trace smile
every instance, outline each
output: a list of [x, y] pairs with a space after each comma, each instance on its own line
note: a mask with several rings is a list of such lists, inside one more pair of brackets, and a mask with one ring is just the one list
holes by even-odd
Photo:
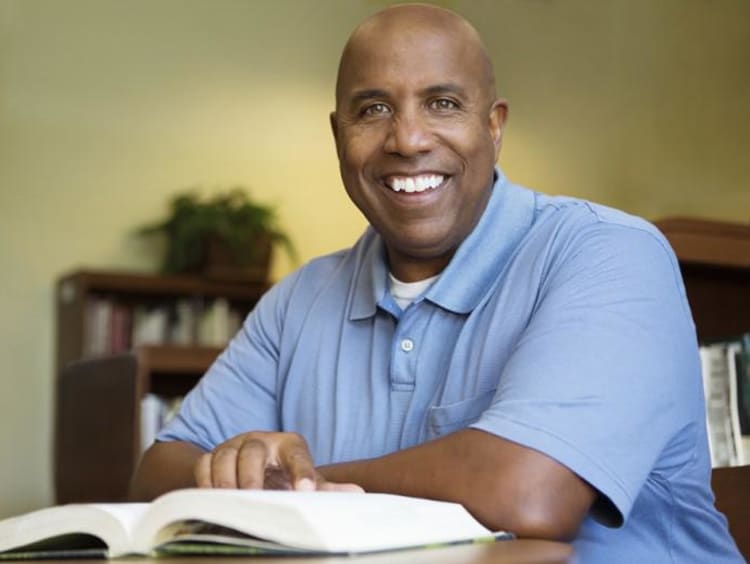
[[425, 174], [414, 176], [393, 176], [386, 179], [385, 184], [391, 189], [396, 192], [419, 193], [429, 190], [433, 190], [442, 184], [445, 180], [445, 176], [436, 174]]

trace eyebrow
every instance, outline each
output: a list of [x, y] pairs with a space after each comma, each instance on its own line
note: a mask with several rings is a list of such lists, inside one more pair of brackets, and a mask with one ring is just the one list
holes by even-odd
[[465, 89], [458, 85], [453, 83], [442, 83], [444, 84], [439, 84], [428, 87], [420, 92], [424, 95], [453, 94], [461, 97], [465, 97], [466, 93]]
[[352, 96], [350, 102], [350, 106], [354, 107], [367, 100], [379, 98], [384, 98], [388, 95], [386, 91], [381, 89], [363, 89], [355, 92]]
[[[420, 92], [420, 96], [431, 96], [443, 94], [453, 94], [460, 97], [466, 97], [466, 93], [465, 89], [458, 85], [453, 83], [441, 83], [424, 88]], [[381, 98], [388, 98], [389, 94], [386, 90], [374, 88], [364, 89], [354, 92], [350, 100], [350, 107], [356, 107], [364, 101]]]

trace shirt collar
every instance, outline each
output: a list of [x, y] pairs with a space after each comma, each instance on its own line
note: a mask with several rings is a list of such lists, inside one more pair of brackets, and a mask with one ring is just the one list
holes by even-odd
[[478, 305], [494, 283], [532, 224], [534, 212], [534, 192], [510, 183], [500, 169], [496, 167], [496, 180], [486, 208], [475, 228], [459, 247], [448, 265], [437, 280], [426, 292], [425, 299], [457, 314], [468, 314]]
[[[478, 223], [458, 249], [448, 265], [436, 281], [425, 293], [424, 298], [447, 310], [460, 314], [467, 314], [475, 308], [490, 288], [522, 238], [532, 223], [534, 208], [534, 193], [509, 182], [498, 167], [495, 172], [496, 179], [487, 206]], [[349, 316], [351, 320], [362, 319], [373, 316], [376, 312], [378, 304], [388, 292], [386, 254], [382, 239], [370, 226], [353, 250], [357, 255], [358, 268], [354, 280], [353, 293]]]
[[378, 302], [388, 291], [387, 278], [388, 274], [385, 247], [381, 237], [376, 233], [372, 227], [368, 227], [364, 234], [354, 247], [356, 269], [350, 293], [352, 297], [349, 315], [350, 320], [364, 319], [375, 315]]

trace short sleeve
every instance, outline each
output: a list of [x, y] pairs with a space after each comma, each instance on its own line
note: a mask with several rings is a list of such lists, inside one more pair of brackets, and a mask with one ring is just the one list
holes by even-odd
[[252, 430], [279, 430], [277, 403], [277, 379], [279, 359], [279, 347], [289, 290], [294, 285], [295, 274], [275, 286], [265, 294], [245, 320], [241, 329], [195, 387], [185, 398], [179, 412], [156, 437], [160, 441], [177, 440], [191, 442], [209, 451], [222, 442], [240, 433]]
[[685, 425], [701, 396], [694, 330], [677, 265], [670, 248], [656, 230], [595, 221], [560, 243], [547, 264], [534, 311], [500, 377], [499, 386], [491, 406], [473, 426], [545, 453], [565, 465], [593, 486], [604, 496], [595, 517], [607, 525], [620, 525], [626, 518], [639, 491], [670, 441]]

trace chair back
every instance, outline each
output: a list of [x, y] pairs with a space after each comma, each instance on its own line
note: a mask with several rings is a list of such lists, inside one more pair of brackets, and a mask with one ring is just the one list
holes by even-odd
[[125, 353], [119, 355], [94, 358], [74, 362], [62, 369], [57, 381], [56, 416], [55, 486], [57, 503], [110, 501], [126, 501], [130, 478], [140, 452], [138, 406], [138, 362], [135, 353]]

